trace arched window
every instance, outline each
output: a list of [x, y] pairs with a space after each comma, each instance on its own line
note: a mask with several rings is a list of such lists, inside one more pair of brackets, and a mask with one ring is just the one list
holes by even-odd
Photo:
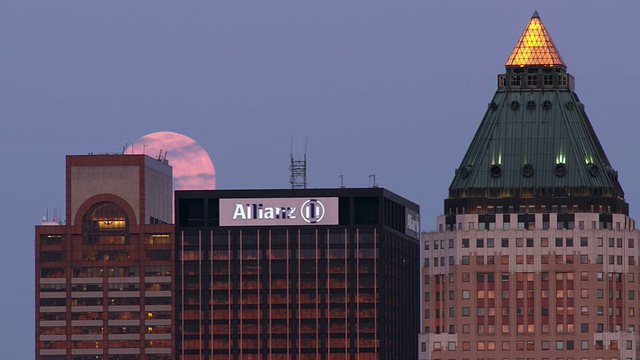
[[92, 206], [84, 216], [83, 223], [83, 244], [98, 244], [102, 245], [121, 244], [129, 244], [129, 237], [128, 218], [124, 210], [119, 206], [111, 202], [102, 202]]

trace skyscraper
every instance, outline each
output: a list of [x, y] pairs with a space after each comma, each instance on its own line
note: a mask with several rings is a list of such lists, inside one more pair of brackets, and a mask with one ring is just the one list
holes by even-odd
[[166, 162], [143, 155], [87, 155], [66, 157], [66, 223], [45, 221], [35, 229], [36, 271], [36, 360], [173, 360], [173, 274], [174, 262], [173, 251], [174, 227], [172, 223], [172, 170]]
[[444, 204], [444, 215], [437, 218], [437, 230], [422, 235], [423, 268], [421, 359], [637, 359], [640, 321], [638, 303], [640, 292], [638, 237], [635, 221], [628, 217], [628, 206], [616, 172], [607, 158], [574, 88], [574, 79], [538, 15], [534, 13], [506, 62], [506, 73], [498, 76], [498, 88], [462, 161], [456, 171]]
[[210, 359], [217, 360], [290, 360], [299, 359], [362, 360], [415, 359], [417, 347], [416, 335], [419, 329], [419, 258], [419, 209], [417, 205], [383, 188], [349, 189], [334, 189], [180, 191], [176, 191], [177, 321], [176, 351], [180, 360]]

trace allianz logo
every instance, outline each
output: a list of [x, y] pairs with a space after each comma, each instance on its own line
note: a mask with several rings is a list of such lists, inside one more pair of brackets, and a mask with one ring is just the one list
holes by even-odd
[[416, 215], [414, 220], [414, 216], [411, 214], [407, 214], [406, 225], [406, 229], [418, 233], [420, 232], [420, 224], [419, 215]]
[[314, 199], [308, 199], [298, 208], [295, 206], [265, 206], [261, 203], [239, 204], [235, 204], [235, 208], [232, 220], [265, 220], [288, 219], [297, 219], [299, 215], [302, 220], [311, 224], [320, 222], [325, 217], [325, 208], [321, 201]]

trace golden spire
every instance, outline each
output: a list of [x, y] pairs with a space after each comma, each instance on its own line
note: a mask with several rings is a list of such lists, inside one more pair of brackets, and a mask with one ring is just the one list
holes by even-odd
[[550, 66], [559, 65], [566, 66], [548, 33], [538, 15], [537, 11], [535, 11], [515, 46], [505, 65], [508, 66], [518, 66], [520, 67], [533, 65], [544, 66]]

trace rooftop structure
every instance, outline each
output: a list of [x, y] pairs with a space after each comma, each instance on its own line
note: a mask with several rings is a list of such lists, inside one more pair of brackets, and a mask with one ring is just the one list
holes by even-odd
[[498, 76], [498, 88], [462, 161], [456, 172], [449, 189], [449, 197], [445, 201], [445, 215], [484, 212], [516, 212], [519, 206], [534, 207], [541, 212], [550, 211], [555, 207], [565, 207], [574, 212], [588, 212], [628, 214], [628, 207], [616, 173], [607, 157], [586, 114], [584, 106], [574, 91], [574, 81], [538, 15], [535, 12], [506, 62], [506, 73]]
[[616, 172], [608, 159], [574, 90], [574, 81], [538, 15], [534, 13], [506, 63], [506, 73], [498, 76], [498, 88], [450, 185], [448, 198], [444, 200], [445, 215], [437, 217], [437, 231], [422, 234], [423, 271], [422, 330], [419, 359], [582, 359], [640, 359], [637, 297], [640, 293], [640, 244], [635, 221], [628, 217], [628, 207]]

